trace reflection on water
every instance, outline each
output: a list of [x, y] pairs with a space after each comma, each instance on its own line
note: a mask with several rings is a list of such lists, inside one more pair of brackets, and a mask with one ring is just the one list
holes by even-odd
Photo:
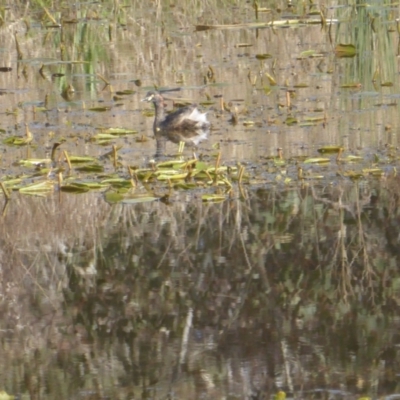
[[115, 205], [111, 208], [95, 195], [75, 197], [66, 194], [61, 203], [55, 198], [37, 199], [18, 197], [10, 204], [1, 226], [2, 250], [2, 316], [1, 326], [3, 349], [3, 385], [11, 393], [28, 393], [35, 398], [67, 398], [74, 396], [177, 398], [270, 398], [282, 389], [290, 397], [325, 398], [387, 395], [396, 391], [398, 309], [397, 248], [397, 216], [399, 187], [397, 179], [387, 183], [376, 181], [372, 186], [356, 183], [335, 187], [272, 191], [261, 189], [246, 191], [246, 199], [232, 199], [221, 204], [205, 204], [195, 199], [176, 198], [170, 205], [154, 203], [132, 206]]
[[[134, 2], [123, 7], [118, 2], [84, 3], [36, 10], [18, 1], [2, 10], [1, 45], [4, 67], [0, 71], [1, 135], [24, 135], [25, 123], [33, 133], [33, 145], [23, 148], [0, 145], [3, 175], [22, 176], [26, 172], [14, 163], [22, 158], [42, 158], [56, 141], [71, 154], [97, 156], [106, 152], [93, 138], [100, 128], [132, 128], [149, 140], [136, 140], [133, 135], [111, 140], [120, 147], [120, 166], [141, 165], [154, 154], [153, 118], [139, 101], [149, 89], [182, 86], [181, 100], [200, 103], [212, 122], [211, 139], [199, 150], [210, 157], [212, 145], [219, 144], [224, 158], [233, 164], [247, 161], [271, 182], [239, 188], [233, 184], [232, 196], [220, 204], [201, 203], [199, 192], [170, 191], [170, 205], [159, 202], [132, 205], [106, 204], [102, 194], [29, 197], [12, 193], [12, 201], [5, 205], [0, 226], [0, 327], [1, 359], [0, 390], [25, 399], [156, 399], [269, 399], [274, 398], [352, 399], [393, 395], [398, 392], [399, 264], [399, 178], [385, 170], [379, 178], [349, 180], [339, 167], [326, 172], [324, 180], [297, 181], [288, 188], [264, 162], [279, 146], [287, 157], [311, 155], [322, 144], [334, 144], [364, 153], [366, 163], [397, 167], [398, 91], [396, 60], [398, 8], [390, 7], [335, 7], [315, 10], [315, 4], [271, 4], [271, 9], [249, 2], [225, 5], [195, 0], [188, 2]], [[195, 26], [255, 22], [255, 4], [260, 7], [257, 22], [311, 19], [325, 12], [325, 23], [285, 27], [195, 30]], [[356, 58], [337, 58], [332, 50], [337, 42], [356, 44]], [[74, 97], [62, 96], [67, 88], [74, 88]], [[340, 18], [329, 28], [329, 18]]]

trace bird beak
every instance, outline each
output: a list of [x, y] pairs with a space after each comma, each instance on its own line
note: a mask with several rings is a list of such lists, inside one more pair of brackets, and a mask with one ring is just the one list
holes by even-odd
[[142, 102], [151, 102], [154, 96], [152, 95], [148, 95], [150, 96], [147, 96], [140, 101]]

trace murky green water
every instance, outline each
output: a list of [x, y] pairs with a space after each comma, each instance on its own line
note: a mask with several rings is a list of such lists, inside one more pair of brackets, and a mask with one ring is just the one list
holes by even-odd
[[[1, 7], [0, 51], [2, 56], [0, 86], [2, 184], [12, 177], [26, 184], [49, 178], [54, 192], [32, 197], [10, 189], [10, 202], [4, 201], [0, 225], [0, 344], [0, 390], [23, 399], [126, 399], [141, 398], [168, 399], [283, 399], [281, 391], [289, 398], [333, 399], [394, 396], [398, 393], [399, 231], [398, 143], [399, 105], [397, 5], [316, 6], [260, 3], [257, 21], [253, 3], [196, 2], [58, 3], [39, 7], [16, 4]], [[128, 167], [145, 168], [155, 152], [150, 105], [139, 102], [152, 87], [183, 88], [169, 97], [199, 103], [213, 124], [210, 139], [196, 151], [207, 162], [214, 163], [219, 146], [223, 166], [246, 166], [244, 185], [237, 185], [236, 176], [228, 174], [229, 186], [207, 185], [191, 190], [153, 181], [138, 180], [132, 192], [160, 197], [161, 201], [133, 204], [112, 203], [102, 190], [76, 195], [58, 191], [61, 181], [88, 177], [74, 165], [69, 172], [63, 155], [99, 157], [117, 145], [119, 162], [104, 161], [104, 172], [90, 175], [99, 181], [108, 173], [129, 180]], [[61, 166], [56, 177], [50, 168], [21, 166], [17, 161], [48, 156], [54, 143], [62, 143], [55, 156]], [[330, 154], [325, 164], [306, 162], [324, 145], [344, 146], [341, 162]], [[96, 137], [103, 128], [123, 128], [138, 131], [101, 145]], [[26, 146], [9, 146], [3, 141], [13, 136], [25, 137], [26, 124], [34, 139]], [[355, 44], [357, 56], [342, 58], [334, 51], [338, 43]], [[201, 200], [204, 193], [219, 194], [225, 201], [210, 204]], [[64, 92], [69, 83], [76, 90], [72, 97]], [[178, 145], [170, 143], [166, 153], [174, 154]], [[249, 25], [268, 21], [275, 26]], [[277, 147], [282, 148], [284, 159], [277, 157]], [[187, 148], [183, 157], [192, 157]]]

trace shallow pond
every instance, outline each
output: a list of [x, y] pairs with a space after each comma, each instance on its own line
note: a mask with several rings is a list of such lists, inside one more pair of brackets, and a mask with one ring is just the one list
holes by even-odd
[[[21, 2], [2, 7], [0, 85], [2, 192], [4, 200], [0, 228], [0, 346], [0, 398], [63, 399], [203, 398], [220, 399], [349, 398], [395, 396], [398, 391], [399, 256], [398, 101], [398, 6], [389, 4], [322, 7], [291, 3], [191, 1], [185, 2], [129, 2], [25, 4]], [[168, 143], [164, 160], [153, 162], [155, 147], [152, 129], [154, 114], [151, 104], [140, 102], [149, 89], [181, 87], [181, 91], [168, 93], [167, 105], [197, 102], [212, 123], [210, 138], [198, 147], [196, 160], [188, 147], [178, 156], [176, 143]]]

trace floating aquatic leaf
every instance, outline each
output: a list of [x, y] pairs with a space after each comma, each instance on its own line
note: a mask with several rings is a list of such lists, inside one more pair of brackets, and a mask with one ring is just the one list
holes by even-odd
[[299, 58], [306, 58], [314, 56], [314, 55], [318, 53], [317, 52], [316, 50], [308, 50], [301, 52], [299, 56]]
[[289, 116], [288, 116], [285, 121], [285, 123], [289, 126], [296, 124], [298, 123], [296, 122], [298, 122], [296, 118]]
[[108, 188], [110, 186], [109, 184], [104, 182], [90, 181], [80, 181], [70, 182], [69, 180], [68, 185], [73, 185], [76, 187], [88, 188], [90, 190], [95, 190]]
[[313, 158], [309, 158], [304, 161], [305, 164], [323, 164], [331, 162], [329, 158], [320, 157], [317, 157]]
[[211, 100], [206, 100], [208, 101], [203, 101], [199, 102], [199, 104], [205, 107], [207, 107], [211, 106], [215, 104], [215, 102]]
[[70, 184], [63, 185], [59, 188], [62, 192], [73, 193], [77, 194], [89, 192], [87, 191], [91, 190], [87, 187], [79, 186], [72, 183]]
[[115, 136], [120, 136], [127, 135], [136, 134], [139, 132], [136, 130], [121, 128], [110, 128], [106, 130], [101, 134], [107, 134]]
[[34, 167], [46, 164], [50, 164], [51, 163], [51, 159], [50, 159], [44, 158], [46, 159], [26, 159], [18, 160], [17, 164], [22, 166], [29, 167]]
[[173, 187], [176, 189], [189, 190], [190, 190], [194, 189], [198, 187], [198, 185], [194, 183], [188, 183], [181, 181], [182, 182], [178, 182], [174, 183]]
[[335, 55], [340, 58], [347, 57], [354, 57], [356, 54], [356, 47], [352, 44], [337, 44], [335, 48]]
[[24, 177], [13, 178], [15, 179], [9, 178], [11, 179], [5, 179], [1, 181], [3, 185], [7, 186], [8, 188], [12, 188], [21, 183], [27, 176], [22, 176]]
[[286, 164], [286, 161], [284, 159], [276, 158], [274, 160], [274, 165], [277, 166], [282, 166]]
[[121, 202], [124, 198], [124, 194], [122, 194], [118, 192], [111, 191], [107, 191], [105, 194], [104, 198], [106, 202], [111, 203], [116, 203]]
[[32, 142], [32, 137], [24, 137], [12, 136], [3, 140], [3, 143], [7, 145], [18, 146], [23, 146], [27, 145]]
[[185, 179], [188, 175], [187, 171], [186, 173], [178, 173], [168, 174], [164, 173], [157, 176], [157, 178], [159, 181], [172, 180], [180, 180]]
[[105, 112], [111, 110], [112, 107], [101, 106], [103, 107], [97, 106], [99, 107], [92, 107], [88, 109], [89, 111], [96, 112]]
[[35, 106], [35, 111], [38, 112], [46, 112], [49, 110], [45, 107], [43, 107], [37, 106], [36, 108]]
[[326, 117], [324, 116], [311, 117], [305, 116], [304, 119], [305, 121], [314, 122], [318, 122], [325, 121], [326, 119]]
[[226, 196], [225, 195], [211, 194], [205, 194], [203, 195], [202, 196], [202, 201], [205, 202], [210, 202], [217, 203], [222, 202], [226, 200]]
[[207, 172], [211, 174], [216, 173], [214, 172], [221, 173], [225, 172], [229, 169], [228, 168], [227, 166], [222, 166], [217, 168], [217, 171], [215, 167], [216, 166], [212, 166], [207, 168]]
[[197, 163], [201, 163], [199, 161], [195, 159], [191, 159], [184, 163], [179, 165], [180, 164], [174, 164], [173, 166], [174, 170], [175, 168], [188, 169], [194, 168], [197, 164]]
[[358, 82], [354, 83], [349, 83], [340, 85], [340, 88], [361, 88], [362, 85]]
[[28, 186], [20, 187], [19, 190], [20, 192], [25, 194], [38, 195], [46, 194], [52, 192], [54, 188], [54, 182], [50, 181], [46, 181], [40, 182], [27, 185]]
[[254, 126], [255, 122], [250, 120], [246, 120], [248, 121], [243, 121], [243, 125], [246, 126]]
[[297, 89], [306, 88], [310, 87], [309, 86], [308, 84], [304, 83], [297, 83], [299, 84], [295, 84], [293, 87]]
[[116, 94], [119, 95], [131, 95], [136, 93], [137, 92], [133, 90], [129, 90], [128, 89], [121, 91], [117, 91]]
[[136, 204], [140, 203], [151, 202], [159, 200], [159, 197], [152, 196], [147, 194], [143, 194], [145, 195], [134, 195], [131, 197], [125, 197], [121, 202], [124, 204]]
[[351, 171], [347, 171], [343, 173], [343, 176], [347, 177], [353, 180], [357, 180], [365, 177], [365, 174], [361, 173], [362, 172]]
[[363, 173], [368, 174], [374, 176], [380, 176], [384, 175], [384, 171], [382, 169], [378, 168], [366, 168], [368, 169], [363, 169]]
[[97, 142], [101, 145], [110, 143], [110, 141], [115, 140], [117, 136], [110, 134], [106, 134], [101, 133], [94, 135], [91, 139], [92, 141], [96, 141]]
[[209, 168], [209, 165], [204, 162], [198, 161], [195, 166], [195, 171], [198, 172], [206, 170]]
[[315, 173], [307, 173], [309, 174], [299, 176], [299, 179], [312, 180], [317, 180], [324, 179], [324, 175], [319, 174]]
[[342, 159], [342, 161], [351, 162], [355, 162], [362, 161], [363, 159], [363, 157], [359, 156], [352, 155], [348, 155], [346, 158]]
[[331, 145], [332, 146], [324, 146], [322, 147], [317, 149], [318, 152], [322, 154], [336, 154], [343, 151], [344, 149], [342, 148], [344, 147]]
[[96, 158], [87, 156], [69, 156], [69, 159], [72, 164], [86, 163], [89, 162], [95, 162], [97, 161]]
[[310, 122], [312, 121], [308, 122], [306, 121], [304, 122], [300, 122], [299, 125], [301, 127], [306, 127], [315, 126], [319, 124], [319, 122]]
[[101, 181], [102, 184], [106, 184], [110, 185], [115, 188], [128, 188], [132, 187], [132, 185], [131, 181], [126, 179], [120, 178], [108, 178], [110, 179], [105, 179]]
[[269, 59], [273, 57], [271, 56], [273, 55], [265, 53], [263, 54], [258, 54], [254, 57], [256, 57], [256, 59], [261, 60]]
[[188, 162], [181, 160], [171, 160], [167, 161], [161, 162], [156, 165], [158, 169], [159, 168], [171, 168], [175, 169], [180, 168], [186, 164]]
[[104, 166], [99, 164], [92, 164], [88, 165], [84, 165], [76, 168], [77, 171], [83, 172], [94, 173], [103, 172], [104, 168]]

